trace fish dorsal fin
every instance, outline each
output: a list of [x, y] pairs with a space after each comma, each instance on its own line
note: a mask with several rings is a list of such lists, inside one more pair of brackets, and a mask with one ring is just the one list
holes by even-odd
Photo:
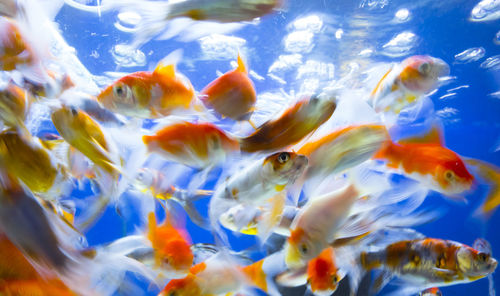
[[241, 72], [248, 73], [248, 71], [246, 67], [245, 63], [242, 58], [240, 53], [238, 53], [237, 62], [238, 66], [237, 66], [236, 70]]
[[166, 65], [161, 62], [157, 65], [157, 66], [154, 71], [154, 75], [155, 74], [161, 77], [175, 78], [175, 65], [173, 64]]
[[403, 139], [398, 141], [399, 144], [413, 144], [417, 143], [434, 144], [442, 146], [444, 145], [444, 142], [442, 134], [438, 127], [434, 126], [433, 126], [429, 132], [425, 134], [411, 137]]

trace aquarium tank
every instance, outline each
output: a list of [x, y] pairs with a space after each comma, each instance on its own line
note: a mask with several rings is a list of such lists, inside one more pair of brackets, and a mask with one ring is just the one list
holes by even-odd
[[415, 295], [495, 295], [500, 279], [496, 270], [500, 247], [499, 225], [500, 185], [500, 0], [307, 0], [1, 0], [0, 101], [0, 295]]

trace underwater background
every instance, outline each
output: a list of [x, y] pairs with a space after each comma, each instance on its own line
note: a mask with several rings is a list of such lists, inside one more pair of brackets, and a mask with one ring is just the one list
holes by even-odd
[[[91, 74], [95, 83], [102, 87], [115, 80], [117, 72], [131, 72], [154, 69], [157, 62], [175, 50], [182, 48], [182, 58], [176, 68], [188, 77], [196, 90], [200, 90], [217, 76], [218, 71], [223, 73], [231, 69], [239, 50], [244, 56], [251, 71], [250, 76], [255, 85], [259, 102], [275, 99], [282, 92], [289, 94], [319, 90], [328, 83], [346, 76], [353, 69], [367, 69], [376, 63], [399, 62], [410, 55], [423, 54], [441, 58], [450, 65], [450, 80], [430, 96], [436, 112], [443, 122], [446, 146], [462, 156], [480, 159], [500, 167], [500, 19], [481, 21], [482, 13], [470, 16], [479, 0], [459, 1], [451, 0], [445, 1], [423, 0], [406, 1], [386, 0], [289, 0], [282, 10], [223, 34], [187, 37], [182, 34], [166, 40], [151, 40], [136, 51], [128, 51], [116, 45], [131, 43], [133, 36], [122, 27], [130, 24], [130, 16], [118, 16], [117, 12], [103, 12], [100, 16], [75, 7], [81, 5], [90, 7], [97, 5], [96, 1], [73, 0], [74, 6], [65, 4], [55, 18], [64, 39], [75, 51], [76, 56]], [[492, 214], [487, 220], [475, 219], [472, 214], [482, 201], [487, 191], [487, 186], [480, 185], [466, 195], [467, 203], [451, 202], [433, 191], [423, 205], [445, 209], [445, 214], [437, 221], [415, 228], [427, 236], [452, 240], [471, 245], [476, 238], [483, 237], [491, 243], [494, 258], [500, 254], [499, 211]], [[111, 205], [104, 215], [86, 235], [89, 245], [108, 243], [127, 234], [135, 233], [141, 227], [138, 218], [123, 222]], [[441, 288], [443, 295], [488, 295], [488, 281], [483, 279], [476, 282]], [[213, 243], [211, 234], [186, 220], [187, 228], [194, 242]], [[232, 247], [236, 250], [244, 250], [257, 242], [253, 237], [242, 235], [237, 237], [230, 236]], [[131, 275], [131, 279], [144, 286], [144, 295], [156, 295], [158, 291]], [[500, 3], [491, 0], [494, 9], [483, 14], [500, 14]], [[303, 295], [305, 288], [287, 291], [287, 295]], [[499, 272], [493, 274], [496, 287], [500, 286]], [[207, 204], [202, 201], [197, 204], [202, 213]], [[348, 290], [341, 288], [333, 295], [342, 295]], [[134, 217], [134, 208], [129, 208], [130, 216]], [[214, 186], [213, 181], [204, 187], [208, 189]], [[77, 192], [83, 196], [89, 192]]]

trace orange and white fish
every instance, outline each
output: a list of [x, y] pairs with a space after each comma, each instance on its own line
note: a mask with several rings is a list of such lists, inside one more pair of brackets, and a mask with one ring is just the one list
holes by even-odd
[[361, 266], [364, 270], [381, 269], [386, 270], [405, 281], [409, 286], [414, 285], [421, 290], [430, 287], [439, 287], [475, 281], [485, 277], [494, 272], [497, 266], [497, 261], [491, 255], [491, 253], [485, 252], [454, 241], [431, 238], [423, 238], [425, 239], [403, 240], [390, 244], [378, 250], [362, 251], [359, 258]]
[[392, 112], [398, 114], [402, 109], [418, 100], [419, 97], [433, 90], [437, 86], [438, 79], [449, 74], [449, 67], [443, 60], [430, 56], [416, 55], [406, 59], [399, 64], [391, 68], [381, 79], [371, 93], [370, 97], [373, 106], [376, 112]]
[[240, 143], [241, 151], [249, 152], [278, 150], [297, 143], [314, 131], [331, 117], [336, 108], [336, 99], [331, 97], [321, 96], [304, 97], [277, 117], [266, 122], [258, 128], [255, 132], [248, 136], [240, 139]]
[[170, 160], [195, 168], [207, 168], [223, 162], [228, 154], [239, 150], [238, 142], [221, 129], [210, 123], [199, 123], [182, 122], [170, 125], [159, 130], [153, 135], [145, 135], [142, 139], [149, 152], [154, 152]]
[[24, 122], [26, 118], [28, 111], [30, 103], [29, 95], [26, 91], [12, 83], [9, 83], [5, 89], [0, 92], [0, 118], [6, 126], [14, 128], [20, 128], [25, 131], [26, 129]]
[[235, 263], [227, 262], [227, 260], [221, 260], [217, 255], [192, 267], [189, 274], [185, 278], [179, 279], [172, 279], [158, 295], [165, 296], [175, 295], [196, 296], [229, 295], [247, 287], [254, 287], [266, 292], [268, 291], [267, 276], [263, 268], [264, 259], [247, 266], [240, 266]]
[[451, 196], [461, 193], [470, 189], [473, 183], [474, 178], [469, 172], [460, 156], [451, 150], [443, 146], [441, 138], [437, 129], [433, 128], [429, 134], [423, 137], [403, 140], [396, 143], [389, 141], [374, 155], [374, 159], [386, 161], [386, 165], [390, 168], [402, 170], [407, 176], [420, 182], [429, 188], [436, 191]]
[[337, 266], [335, 258], [335, 252], [333, 247], [328, 247], [321, 252], [318, 256], [310, 260], [306, 267], [296, 270], [287, 271], [281, 274], [277, 278], [277, 282], [284, 286], [292, 287], [307, 284], [310, 291], [316, 296], [330, 295], [335, 292], [340, 281], [344, 278], [344, 274]]
[[191, 247], [192, 243], [188, 233], [183, 229], [175, 227], [169, 219], [168, 216], [163, 224], [157, 225], [155, 214], [151, 212], [148, 216], [148, 230], [147, 237], [151, 244], [154, 254], [154, 261], [153, 268], [161, 270], [161, 274], [167, 278], [181, 278], [187, 275], [193, 263], [194, 256]]
[[103, 90], [97, 97], [98, 101], [106, 108], [114, 112], [128, 116], [143, 118], [159, 118], [167, 116], [179, 111], [195, 108], [197, 103], [195, 97], [193, 87], [188, 79], [181, 74], [176, 72], [174, 64], [164, 65], [161, 61], [153, 72], [144, 71], [132, 73], [121, 78]]
[[10, 71], [23, 66], [32, 66], [38, 59], [30, 43], [26, 38], [20, 27], [15, 20], [5, 17], [0, 17], [0, 69], [4, 71]]
[[235, 120], [248, 120], [252, 114], [256, 100], [256, 93], [254, 85], [248, 76], [248, 71], [240, 55], [238, 55], [238, 67], [234, 70], [226, 73], [213, 81], [202, 90], [200, 94], [200, 99], [207, 107], [212, 108], [218, 113], [224, 117], [228, 117]]

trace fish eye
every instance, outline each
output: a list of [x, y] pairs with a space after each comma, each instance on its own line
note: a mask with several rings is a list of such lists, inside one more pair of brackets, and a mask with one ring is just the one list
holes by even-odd
[[482, 253], [482, 252], [478, 254], [478, 257], [481, 262], [485, 262], [489, 259], [489, 255], [485, 253]]
[[314, 105], [318, 104], [319, 102], [319, 98], [317, 96], [313, 96], [313, 98], [312, 96], [309, 102]]
[[332, 282], [334, 283], [338, 283], [338, 277], [336, 274], [332, 276]]
[[144, 171], [143, 171], [139, 172], [139, 174], [137, 175], [137, 179], [140, 181], [142, 181], [144, 179], [145, 175]]
[[426, 75], [430, 72], [430, 68], [431, 68], [430, 64], [426, 62], [427, 63], [423, 63], [419, 66], [418, 71], [422, 74]]
[[172, 291], [167, 295], [170, 296], [175, 296], [178, 294], [174, 291]]
[[73, 116], [77, 116], [78, 112], [78, 111], [75, 107], [71, 107], [70, 110]]
[[124, 99], [129, 97], [130, 95], [130, 88], [126, 85], [122, 84], [118, 84], [113, 87], [113, 92], [116, 97]]
[[452, 181], [454, 179], [455, 175], [453, 171], [449, 170], [447, 170], [444, 175], [445, 179], [448, 181]]
[[287, 152], [283, 152], [279, 154], [277, 160], [278, 158], [278, 162], [282, 164], [287, 162], [290, 158], [290, 154]]
[[303, 254], [307, 254], [308, 252], [308, 246], [306, 244], [302, 244], [300, 247], [300, 252]]

